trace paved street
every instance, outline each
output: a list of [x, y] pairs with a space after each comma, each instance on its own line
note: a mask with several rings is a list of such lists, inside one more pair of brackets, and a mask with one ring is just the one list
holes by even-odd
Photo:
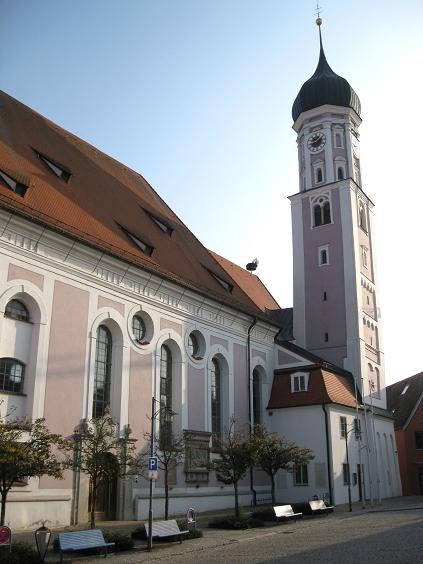
[[[275, 562], [300, 564], [314, 562], [341, 564], [357, 563], [388, 564], [415, 564], [423, 562], [423, 507], [407, 509], [388, 510], [358, 513], [335, 513], [331, 515], [305, 519], [296, 523], [286, 523], [263, 529], [256, 529], [245, 531], [221, 531], [205, 529], [204, 538], [185, 542], [181, 545], [173, 543], [157, 544], [151, 554], [145, 552], [145, 549], [135, 552], [111, 556], [113, 563], [133, 563], [155, 561], [178, 563], [222, 563], [271, 563]], [[95, 558], [91, 557], [72, 560], [83, 564], [99, 564], [104, 562], [104, 558]]]

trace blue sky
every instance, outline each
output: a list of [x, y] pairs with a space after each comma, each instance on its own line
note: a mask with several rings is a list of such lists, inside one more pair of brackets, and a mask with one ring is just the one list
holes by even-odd
[[[313, 1], [247, 0], [0, 0], [0, 88], [142, 174], [207, 247], [242, 265], [258, 255], [258, 273], [282, 306], [292, 306], [292, 267], [290, 209], [287, 196], [297, 191], [297, 163], [295, 135], [292, 130], [291, 105], [301, 85], [314, 71], [318, 57], [318, 40]], [[364, 189], [377, 205], [377, 244], [386, 367], [388, 384], [423, 370], [423, 362], [417, 357], [421, 339], [420, 319], [423, 315], [421, 294], [420, 229], [423, 189], [420, 171], [422, 118], [423, 2], [415, 0], [394, 1], [332, 0], [323, 3], [323, 32], [326, 55], [332, 68], [351, 83], [362, 101], [361, 147]]]

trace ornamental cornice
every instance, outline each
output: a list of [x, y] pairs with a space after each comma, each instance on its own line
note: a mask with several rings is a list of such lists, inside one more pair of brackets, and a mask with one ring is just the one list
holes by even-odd
[[[3, 245], [10, 246], [35, 256], [59, 271], [64, 271], [86, 282], [96, 283], [100, 286], [106, 286], [116, 292], [122, 293], [132, 300], [141, 298], [146, 304], [159, 307], [164, 310], [203, 324], [230, 331], [241, 337], [245, 336], [251, 323], [251, 316], [163, 279], [158, 275], [147, 272], [65, 237], [16, 217], [0, 209], [0, 241]], [[253, 329], [251, 335], [253, 340], [268, 345], [272, 344], [277, 328], [261, 320]]]

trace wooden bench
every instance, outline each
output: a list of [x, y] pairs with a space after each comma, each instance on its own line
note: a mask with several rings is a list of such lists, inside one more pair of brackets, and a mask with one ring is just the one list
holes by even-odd
[[327, 506], [323, 500], [312, 500], [314, 501], [309, 501], [310, 508], [312, 512], [312, 514], [328, 514], [329, 512], [333, 512], [334, 507], [332, 506]]
[[58, 537], [59, 541], [60, 562], [63, 562], [63, 552], [73, 552], [99, 548], [105, 548], [105, 557], [107, 557], [108, 548], [115, 545], [115, 543], [106, 543], [104, 539], [102, 531], [98, 529], [59, 533]]
[[284, 505], [280, 506], [277, 506], [273, 507], [275, 514], [277, 520], [288, 520], [293, 519], [296, 521], [297, 517], [302, 517], [302, 513], [294, 513], [294, 512], [291, 505]]
[[[165, 521], [153, 521], [152, 526], [152, 538], [163, 538], [174, 537], [178, 539], [181, 544], [182, 542], [183, 536], [190, 533], [187, 531], [181, 531], [176, 521], [177, 520], [167, 520]], [[147, 521], [145, 524], [145, 530], [148, 539], [149, 533], [149, 525]]]

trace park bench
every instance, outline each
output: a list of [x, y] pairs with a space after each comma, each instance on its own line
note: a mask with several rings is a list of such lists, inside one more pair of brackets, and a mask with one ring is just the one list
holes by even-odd
[[[164, 521], [153, 521], [152, 526], [152, 538], [163, 538], [174, 537], [178, 539], [181, 544], [182, 542], [183, 536], [190, 533], [187, 531], [181, 531], [176, 521], [177, 520], [166, 520]], [[145, 524], [145, 530], [148, 539], [149, 533], [149, 525], [147, 521]]]
[[333, 512], [334, 507], [332, 506], [327, 506], [323, 500], [313, 500], [308, 502], [313, 515], [316, 514], [328, 514], [329, 512]]
[[280, 506], [277, 506], [273, 507], [275, 514], [277, 520], [288, 520], [293, 519], [296, 521], [297, 517], [302, 517], [302, 513], [295, 513], [293, 510], [291, 505], [284, 505]]
[[95, 529], [89, 530], [59, 533], [58, 537], [59, 541], [60, 562], [63, 562], [63, 552], [73, 552], [99, 548], [105, 548], [105, 558], [107, 555], [108, 547], [114, 546], [116, 543], [106, 543], [104, 539], [102, 531], [99, 529]]

